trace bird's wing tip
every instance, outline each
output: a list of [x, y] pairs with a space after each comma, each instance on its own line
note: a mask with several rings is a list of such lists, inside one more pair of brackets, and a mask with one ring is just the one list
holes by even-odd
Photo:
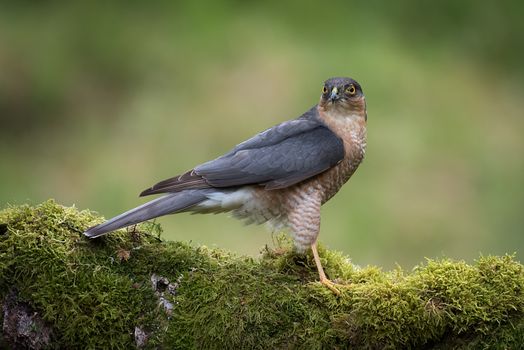
[[139, 197], [143, 197], [148, 195], [153, 194], [153, 188], [149, 188], [143, 191], [139, 194]]

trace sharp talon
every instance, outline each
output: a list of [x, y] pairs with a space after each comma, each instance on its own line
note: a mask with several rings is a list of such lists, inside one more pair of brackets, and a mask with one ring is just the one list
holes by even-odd
[[322, 279], [320, 282], [333, 292], [333, 293], [338, 296], [342, 293], [335, 287], [336, 284], [328, 279], [326, 278], [327, 279]]

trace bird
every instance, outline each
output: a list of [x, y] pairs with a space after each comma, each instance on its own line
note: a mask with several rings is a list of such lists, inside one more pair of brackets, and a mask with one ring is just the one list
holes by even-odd
[[351, 77], [333, 77], [323, 83], [319, 102], [299, 117], [276, 125], [235, 146], [232, 150], [217, 158], [199, 165], [184, 173], [160, 182], [141, 192], [140, 196], [163, 194], [157, 198], [86, 230], [83, 234], [90, 238], [96, 238], [112, 231], [158, 217], [182, 212], [203, 213], [231, 212], [233, 217], [255, 224], [267, 223], [274, 229], [287, 229], [291, 233], [296, 251], [302, 253], [311, 248], [321, 283], [338, 294], [335, 283], [327, 278], [318, 255], [317, 240], [320, 230], [320, 207], [334, 196], [349, 179], [364, 159], [367, 142], [367, 110], [365, 97], [360, 84]]

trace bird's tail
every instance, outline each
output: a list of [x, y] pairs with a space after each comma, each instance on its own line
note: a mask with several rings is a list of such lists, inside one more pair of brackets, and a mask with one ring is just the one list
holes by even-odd
[[142, 222], [157, 217], [189, 210], [194, 206], [208, 199], [206, 190], [187, 190], [182, 192], [171, 193], [146, 203], [117, 216], [101, 224], [91, 227], [84, 232], [84, 235], [90, 238], [95, 238], [115, 230]]

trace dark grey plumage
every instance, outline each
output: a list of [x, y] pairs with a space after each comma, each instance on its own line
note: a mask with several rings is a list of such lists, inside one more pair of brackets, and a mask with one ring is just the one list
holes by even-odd
[[94, 238], [115, 230], [132, 225], [161, 216], [185, 211], [207, 199], [207, 195], [212, 191], [203, 189], [201, 190], [189, 190], [181, 192], [171, 193], [148, 202], [142, 205], [117, 216], [99, 225], [94, 226], [83, 232], [87, 237]]
[[276, 189], [288, 187], [331, 168], [343, 159], [344, 155], [343, 141], [321, 122], [317, 117], [316, 106], [297, 119], [279, 124], [238, 145], [232, 150], [223, 156], [205, 163], [182, 175], [165, 180], [142, 192], [140, 196], [184, 190], [190, 188], [232, 187], [248, 185], [263, 185], [267, 189]]
[[[343, 142], [331, 131], [322, 125], [305, 121], [298, 121], [292, 124], [303, 124], [307, 122], [308, 129], [297, 133], [293, 129], [293, 125], [287, 125], [281, 134], [276, 135], [282, 139], [276, 140], [268, 137], [267, 143], [259, 142], [251, 147], [241, 147], [230, 154], [199, 166], [195, 168], [195, 173], [203, 177], [207, 183], [214, 187], [225, 187], [254, 184], [263, 185], [267, 189], [285, 188], [322, 172], [337, 164], [344, 156]], [[291, 131], [295, 135], [288, 135]]]

